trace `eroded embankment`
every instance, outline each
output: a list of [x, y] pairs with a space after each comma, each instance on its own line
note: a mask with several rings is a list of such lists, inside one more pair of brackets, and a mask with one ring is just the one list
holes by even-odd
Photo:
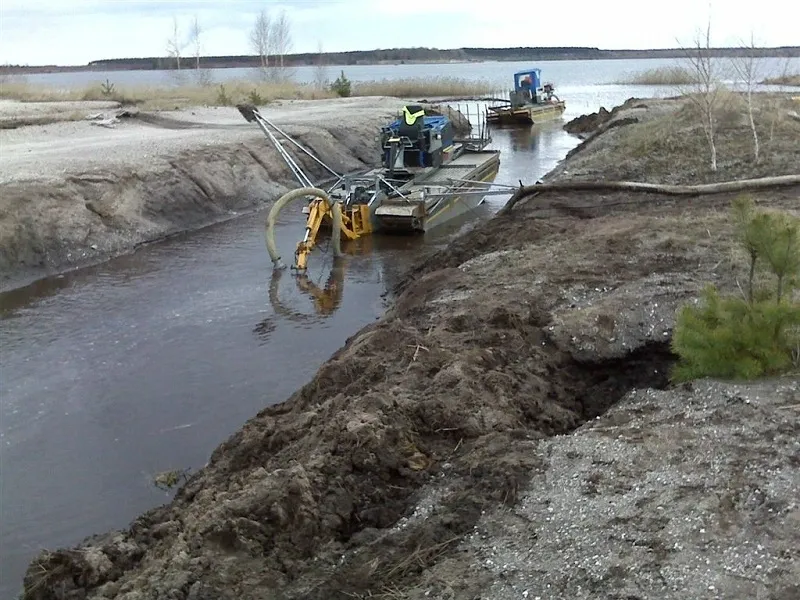
[[[634, 524], [643, 533], [621, 549], [618, 562], [589, 573], [585, 565], [606, 555], [601, 534], [592, 545], [567, 534], [569, 511], [579, 511], [581, 500], [551, 481], [573, 474], [563, 456], [591, 460], [566, 448], [573, 436], [550, 438], [576, 430], [620, 401], [631, 388], [663, 388], [672, 358], [667, 348], [677, 305], [693, 298], [708, 280], [731, 290], [741, 269], [730, 249], [732, 227], [726, 211], [731, 197], [676, 199], [650, 194], [552, 194], [518, 205], [512, 214], [495, 218], [416, 266], [387, 316], [358, 333], [285, 403], [265, 409], [213, 453], [209, 464], [180, 490], [172, 503], [143, 515], [127, 530], [95, 538], [76, 549], [42, 553], [31, 565], [26, 579], [30, 598], [172, 598], [198, 600], [245, 598], [417, 598], [532, 597], [535, 582], [548, 582], [541, 598], [616, 597], [621, 588], [636, 597], [702, 598], [718, 595], [697, 570], [723, 567], [703, 561], [703, 538], [686, 539], [673, 549], [656, 533], [665, 527], [657, 501], [642, 503]], [[622, 400], [615, 410], [633, 409], [639, 421], [627, 433], [650, 461], [621, 459], [615, 466], [629, 483], [619, 488], [592, 474], [594, 500], [606, 522], [631, 500], [649, 471], [678, 472], [691, 457], [668, 452], [686, 442], [681, 426], [706, 397], [687, 398], [665, 390], [675, 427], [663, 428], [662, 452], [646, 452], [644, 432], [664, 417], [658, 402], [638, 408], [636, 396]], [[774, 514], [739, 500], [707, 496], [701, 484], [681, 489], [681, 504], [668, 518], [736, 524], [716, 532], [714, 561], [741, 539], [770, 529], [797, 509], [791, 484], [773, 488]], [[761, 409], [740, 414], [759, 420], [757, 431], [775, 441], [771, 454], [753, 453], [750, 436], [741, 433], [724, 458], [713, 458], [714, 448], [705, 448], [704, 460], [719, 467], [721, 480], [735, 471], [742, 488], [764, 486], [771, 468], [791, 469], [797, 413]], [[777, 566], [764, 585], [776, 594], [792, 582], [791, 548], [784, 539], [760, 549]], [[653, 543], [646, 565], [652, 574], [662, 565], [682, 567], [682, 579], [642, 577], [636, 541]], [[546, 552], [548, 540], [565, 540], [560, 562], [532, 555], [521, 561], [521, 535]], [[797, 210], [797, 187], [762, 195], [770, 205]], [[733, 417], [725, 425], [735, 432], [750, 425]], [[491, 588], [510, 573], [517, 578], [505, 589]], [[601, 466], [616, 459], [611, 452], [597, 456]], [[745, 470], [749, 458], [758, 466], [754, 473]], [[533, 511], [515, 510], [535, 502]]]
[[[30, 570], [29, 584], [37, 582], [37, 573], [54, 573], [49, 589], [66, 581], [81, 581], [99, 597], [143, 598], [171, 593], [183, 598], [285, 597], [330, 598], [391, 585], [411, 585], [420, 566], [428, 564], [474, 526], [484, 509], [513, 503], [537, 463], [530, 451], [536, 440], [564, 432], [601, 413], [633, 385], [662, 385], [669, 356], [662, 342], [640, 338], [632, 355], [586, 362], [575, 358], [553, 327], [553, 311], [564, 308], [556, 297], [543, 298], [535, 282], [498, 289], [490, 260], [436, 272], [407, 291], [387, 317], [356, 336], [324, 366], [316, 378], [284, 404], [267, 409], [213, 453], [209, 466], [185, 486], [171, 506], [156, 510], [138, 520], [130, 532], [93, 542], [92, 549], [48, 555]], [[433, 478], [436, 509], [429, 514], [411, 515], [419, 490]], [[554, 243], [556, 232], [548, 227], [539, 233]], [[405, 514], [410, 522], [392, 529]]]
[[[297, 183], [286, 164], [255, 123], [246, 123], [235, 108], [168, 112], [156, 119], [138, 118], [121, 119], [114, 129], [93, 126], [88, 122], [66, 122], [0, 132], [3, 137], [0, 227], [0, 279], [5, 288], [26, 279], [104, 259], [133, 250], [137, 245], [177, 233], [202, 227], [269, 204]], [[387, 99], [360, 99], [346, 105], [332, 101], [300, 103], [300, 107], [265, 109], [263, 113], [326, 161], [338, 173], [361, 169], [379, 160], [375, 143], [379, 127], [401, 102]], [[332, 175], [301, 152], [294, 155], [313, 180], [329, 179]], [[348, 119], [333, 118], [343, 111]]]

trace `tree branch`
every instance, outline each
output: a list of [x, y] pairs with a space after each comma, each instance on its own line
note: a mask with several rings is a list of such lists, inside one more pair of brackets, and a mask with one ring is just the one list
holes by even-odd
[[681, 185], [655, 184], [642, 182], [620, 181], [570, 181], [522, 186], [515, 192], [502, 209], [498, 211], [498, 215], [508, 214], [518, 202], [530, 196], [539, 195], [549, 192], [580, 191], [624, 191], [660, 194], [674, 196], [687, 196], [716, 194], [794, 185], [800, 184], [800, 174], [788, 175], [745, 180], [737, 180], [710, 184], [692, 185]]

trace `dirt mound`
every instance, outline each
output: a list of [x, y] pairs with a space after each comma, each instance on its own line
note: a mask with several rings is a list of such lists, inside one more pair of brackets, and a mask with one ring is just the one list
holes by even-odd
[[[269, 204], [297, 183], [284, 161], [257, 128], [240, 120], [256, 130], [247, 139], [235, 142], [195, 143], [172, 154], [141, 155], [142, 150], [133, 153], [125, 162], [73, 170], [53, 178], [13, 180], [2, 184], [2, 210], [0, 217], [0, 283], [7, 288], [27, 279], [86, 264], [131, 251], [140, 245], [180, 232], [205, 226]], [[366, 119], [366, 123], [312, 127], [288, 125], [282, 128], [321, 157], [336, 171], [345, 172], [363, 169], [374, 164], [378, 158], [374, 150], [375, 120]], [[138, 124], [137, 119], [124, 119], [113, 136], [140, 134], [143, 139], [164, 125]], [[303, 153], [294, 156], [312, 178], [319, 181], [329, 179], [331, 175]], [[237, 125], [221, 125], [217, 129], [243, 129]]]
[[186, 129], [241, 129], [254, 127], [243, 120], [241, 123], [229, 124], [231, 123], [211, 123], [199, 121], [194, 121], [183, 118], [173, 118], [168, 115], [150, 112], [141, 111], [137, 109], [127, 109], [117, 114], [118, 118], [134, 119], [139, 122], [166, 129], [173, 129], [177, 130]]
[[[321, 369], [316, 378], [284, 404], [266, 409], [214, 452], [208, 467], [185, 485], [170, 508], [153, 512], [128, 531], [78, 554], [63, 551], [39, 559], [40, 568], [28, 571], [27, 586], [53, 590], [64, 580], [87, 582], [81, 588], [97, 591], [97, 597], [124, 597], [122, 592], [172, 593], [181, 598], [216, 598], [253, 597], [256, 571], [260, 587], [285, 590], [285, 597], [331, 598], [332, 589], [341, 594], [412, 579], [419, 566], [403, 563], [421, 543], [435, 546], [468, 532], [487, 506], [512, 502], [536, 463], [527, 450], [532, 440], [567, 432], [604, 411], [634, 385], [665, 384], [664, 374], [671, 357], [663, 344], [644, 345], [624, 360], [578, 362], [551, 336], [551, 310], [530, 300], [510, 309], [506, 298], [492, 302], [451, 297], [471, 276], [451, 271], [425, 279], [401, 298], [390, 316], [356, 336]], [[403, 517], [410, 517], [416, 502], [415, 494], [426, 482], [446, 477], [447, 489], [439, 500], [435, 527], [408, 527], [390, 541], [380, 538]], [[344, 552], [366, 545], [332, 573], [325, 573]], [[439, 307], [436, 322], [430, 322], [430, 305]]]
[[[78, 549], [42, 553], [26, 574], [27, 599], [119, 599], [172, 598], [179, 600], [473, 597], [490, 590], [501, 569], [493, 563], [474, 565], [465, 556], [496, 560], [487, 547], [518, 552], [514, 537], [549, 535], [536, 543], [564, 549], [561, 563], [542, 557], [525, 563], [527, 578], [563, 584], [557, 569], [576, 568], [572, 581], [588, 581], [574, 594], [627, 586], [639, 572], [601, 571], [599, 583], [585, 573], [590, 563], [562, 564], [581, 540], [567, 535], [570, 511], [582, 510], [576, 499], [559, 516], [560, 528], [547, 530], [547, 520], [571, 482], [549, 480], [549, 447], [559, 456], [558, 438], [603, 414], [633, 388], [665, 388], [672, 359], [668, 346], [677, 306], [696, 297], [707, 281], [732, 291], [743, 271], [730, 249], [733, 229], [726, 211], [731, 197], [675, 199], [649, 194], [553, 194], [520, 203], [510, 215], [493, 219], [415, 267], [385, 317], [357, 333], [287, 402], [263, 410], [214, 452], [208, 465], [180, 488], [173, 503], [143, 515], [128, 530], [85, 541]], [[697, 554], [666, 547], [660, 537], [650, 537], [654, 574], [664, 561], [697, 561]], [[708, 498], [703, 487], [689, 489], [677, 520], [695, 518]], [[685, 444], [683, 417], [673, 413], [662, 444], [674, 450]], [[664, 415], [658, 401], [641, 410], [641, 424], [626, 431], [638, 437]], [[630, 489], [608, 489], [597, 521], [613, 523], [618, 499]], [[761, 196], [773, 206], [796, 210], [797, 188]], [[494, 522], [503, 528], [504, 539], [473, 546], [475, 532]], [[618, 464], [634, 486], [652, 469], [631, 461]], [[631, 528], [651, 517], [658, 528], [658, 502], [652, 498]], [[788, 470], [796, 461], [785, 446], [775, 462]], [[513, 509], [528, 497], [537, 500], [534, 512]], [[730, 510], [732, 524], [751, 508], [736, 504]], [[592, 561], [605, 557], [605, 547], [594, 538]], [[789, 571], [777, 573], [772, 589], [792, 580]], [[664, 453], [651, 459], [683, 461], [686, 455]], [[674, 406], [682, 397], [671, 389], [668, 403]], [[565, 451], [563, 462], [586, 458]], [[744, 421], [727, 423], [738, 436]], [[780, 498], [788, 507], [790, 494], [782, 488]], [[748, 443], [743, 441], [741, 458], [746, 464]], [[556, 473], [573, 474], [566, 464]]]
[[698, 184], [798, 173], [797, 142], [800, 137], [800, 122], [791, 119], [788, 112], [794, 108], [789, 95], [759, 94], [754, 96], [753, 113], [760, 144], [759, 161], [754, 161], [753, 136], [747, 116], [746, 100], [742, 96], [727, 93], [720, 97], [716, 119], [715, 142], [718, 166], [716, 172], [710, 169], [710, 150], [702, 128], [702, 120], [698, 107], [688, 101], [667, 99], [631, 100], [609, 114], [616, 112], [567, 155], [567, 161], [560, 164], [547, 176], [552, 179], [563, 177], [571, 179], [640, 181], [667, 184]]
[[[597, 112], [579, 116], [566, 123], [563, 128], [569, 133], [576, 134], [580, 137], [584, 138], [591, 137], [591, 135], [602, 133], [613, 120], [622, 112], [634, 108], [647, 108], [647, 103], [643, 100], [634, 98], [630, 98], [621, 105], [614, 107], [610, 112], [602, 106]], [[624, 124], [629, 124], [638, 121], [634, 118], [629, 117]]]
[[611, 118], [611, 113], [602, 106], [598, 112], [582, 115], [571, 120], [564, 125], [563, 129], [569, 133], [581, 135], [592, 133]]

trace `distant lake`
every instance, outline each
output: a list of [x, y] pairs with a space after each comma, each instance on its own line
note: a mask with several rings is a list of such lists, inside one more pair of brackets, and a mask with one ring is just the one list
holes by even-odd
[[[602, 106], [609, 109], [632, 97], [665, 97], [679, 93], [674, 86], [651, 86], [618, 84], [632, 75], [655, 68], [682, 65], [679, 59], [655, 59], [581, 60], [515, 62], [488, 62], [419, 64], [327, 66], [325, 76], [332, 81], [343, 71], [348, 79], [355, 82], [415, 78], [433, 78], [437, 77], [487, 81], [497, 86], [495, 94], [505, 98], [513, 84], [513, 73], [533, 67], [541, 68], [543, 82], [552, 82], [559, 97], [566, 101], [566, 119], [597, 111]], [[107, 79], [119, 88], [129, 86], [166, 86], [194, 82], [197, 74], [192, 68], [180, 70], [151, 70], [71, 72], [22, 75], [15, 78], [34, 84], [57, 88], [84, 88], [99, 84]], [[790, 72], [800, 72], [800, 58], [763, 58], [756, 61], [759, 79]], [[236, 80], [259, 81], [261, 70], [253, 68], [204, 69], [215, 84]], [[292, 67], [292, 78], [299, 83], [311, 83], [317, 79], [317, 66]], [[717, 59], [731, 83], [735, 78], [728, 59]], [[782, 90], [777, 86], [759, 86], [764, 90]]]
[[[512, 73], [532, 67], [541, 68], [543, 80], [554, 82], [557, 89], [567, 91], [571, 86], [604, 85], [614, 84], [633, 74], [655, 68], [681, 65], [679, 59], [655, 59], [584, 60], [418, 64], [330, 66], [326, 68], [326, 76], [333, 81], [343, 70], [348, 79], [355, 82], [394, 79], [441, 77], [488, 81], [497, 85], [498, 91], [511, 87]], [[135, 85], [167, 85], [179, 83], [181, 77], [191, 82], [194, 74], [190, 68], [180, 71], [157, 70], [141, 71], [95, 71], [35, 74], [18, 76], [33, 84], [43, 84], [55, 87], [83, 87], [109, 80], [118, 86]], [[761, 78], [781, 74], [788, 67], [789, 72], [800, 72], [800, 58], [764, 58], [756, 60]], [[227, 80], [259, 80], [259, 70], [252, 68], [205, 69], [215, 82], [221, 83]], [[317, 66], [292, 67], [293, 80], [309, 84], [316, 79]], [[727, 59], [717, 59], [722, 68], [730, 65]]]

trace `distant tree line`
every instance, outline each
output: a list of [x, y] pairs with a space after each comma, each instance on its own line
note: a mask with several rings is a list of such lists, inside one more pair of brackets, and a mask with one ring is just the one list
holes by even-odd
[[[191, 56], [192, 66], [207, 69], [223, 68], [280, 66], [283, 58], [283, 68], [317, 65], [322, 55], [327, 65], [347, 65], [414, 62], [481, 61], [487, 60], [510, 61], [537, 60], [585, 60], [639, 58], [681, 58], [686, 55], [682, 48], [651, 50], [602, 50], [598, 48], [564, 47], [532, 48], [528, 47], [508, 48], [459, 48], [452, 50], [440, 50], [436, 48], [393, 48], [374, 50], [356, 50], [348, 52], [323, 52], [288, 54], [271, 49], [268, 36], [263, 46], [266, 50], [265, 54], [221, 56]], [[178, 61], [175, 53], [176, 43], [170, 45], [171, 55], [140, 58], [116, 58], [96, 60], [83, 67], [59, 67], [55, 65], [36, 67], [17, 65], [3, 65], [4, 70], [48, 71], [61, 70], [145, 70], [176, 69]], [[753, 56], [758, 57], [800, 57], [800, 46], [781, 46], [772, 48], [710, 48], [710, 56], [719, 57]], [[276, 40], [285, 47], [290, 45], [291, 41], [288, 35], [279, 35]], [[268, 31], [268, 27], [260, 27], [258, 20], [251, 35], [251, 46], [259, 36], [253, 34], [259, 29]], [[279, 17], [277, 22], [285, 24], [280, 27], [288, 27]]]
[[[322, 53], [328, 65], [346, 65], [415, 62], [475, 61], [576, 60], [643, 58], [682, 58], [686, 52], [681, 49], [633, 50], [605, 50], [589, 47], [553, 47], [477, 48], [441, 49], [420, 47], [416, 48], [395, 48], [364, 51], [330, 52]], [[259, 67], [275, 63], [281, 59], [281, 54], [268, 52], [263, 55], [204, 56], [199, 59], [202, 68]], [[89, 63], [88, 67], [100, 69], [167, 69], [174, 60], [167, 57], [147, 57], [98, 60]], [[721, 48], [711, 49], [711, 55], [721, 57], [752, 56], [755, 51], [755, 57], [800, 57], [800, 47], [796, 46], [770, 48]], [[297, 53], [282, 55], [285, 67], [313, 65], [317, 64], [321, 53]]]
[[[181, 49], [192, 46], [191, 66], [202, 69], [256, 67], [271, 69], [275, 73], [291, 67], [318, 65], [322, 56], [326, 65], [346, 65], [396, 63], [494, 61], [631, 59], [640, 58], [658, 58], [671, 59], [684, 57], [686, 52], [682, 48], [639, 50], [605, 50], [594, 47], [528, 47], [494, 48], [467, 47], [455, 49], [441, 49], [424, 47], [379, 49], [363, 51], [298, 53], [289, 54], [292, 45], [290, 23], [282, 12], [276, 18], [262, 11], [258, 16], [250, 33], [250, 45], [256, 53], [252, 55], [203, 56], [198, 53], [200, 28], [196, 20], [192, 23], [189, 38], [185, 43], [179, 43], [179, 35], [175, 27], [167, 45], [167, 56], [134, 58], [106, 59], [92, 61], [85, 67], [64, 67], [63, 70], [146, 70], [181, 69]], [[708, 50], [711, 57], [800, 57], [800, 46], [787, 46], [767, 48], [745, 47], [735, 48], [712, 48]], [[59, 70], [55, 65], [40, 67], [18, 67], [8, 65], [5, 69], [46, 70]]]

